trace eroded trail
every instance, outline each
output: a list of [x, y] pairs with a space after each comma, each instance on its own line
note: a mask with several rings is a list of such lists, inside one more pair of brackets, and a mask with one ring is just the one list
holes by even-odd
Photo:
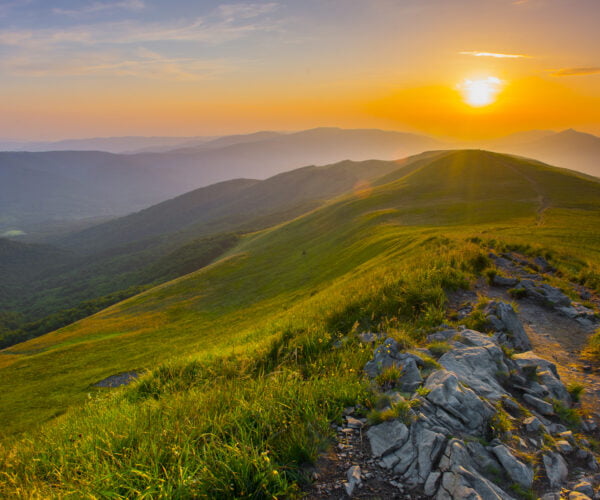
[[[518, 306], [518, 315], [530, 339], [536, 354], [555, 363], [562, 380], [567, 384], [582, 384], [585, 388], [581, 403], [584, 410], [600, 414], [600, 367], [593, 364], [585, 357], [585, 350], [588, 339], [598, 325], [597, 323], [582, 321], [567, 316], [547, 304], [543, 306], [530, 297], [517, 300], [510, 296], [506, 287], [491, 286], [482, 280], [476, 287], [476, 292], [481, 295], [496, 299], [516, 302]], [[546, 273], [530, 274], [516, 261], [503, 258], [496, 259], [498, 267], [508, 276], [520, 279], [530, 279], [543, 283]], [[599, 299], [589, 291], [583, 290], [589, 294], [588, 302], [595, 305], [595, 312], [597, 312]], [[525, 261], [523, 256], [514, 255], [514, 259]]]

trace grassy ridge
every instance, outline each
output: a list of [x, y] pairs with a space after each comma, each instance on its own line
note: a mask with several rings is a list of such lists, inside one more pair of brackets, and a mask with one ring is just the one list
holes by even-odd
[[[344, 334], [355, 329], [385, 329], [407, 344], [418, 340], [445, 317], [445, 291], [466, 285], [485, 267], [487, 248], [476, 243], [482, 239], [525, 246], [535, 241], [567, 277], [594, 280], [599, 276], [600, 244], [596, 230], [600, 222], [600, 184], [556, 170], [503, 156], [479, 152], [458, 152], [440, 158], [391, 183], [343, 199], [287, 224], [247, 237], [223, 259], [205, 269], [143, 293], [69, 327], [15, 347], [0, 355], [0, 389], [6, 402], [0, 409], [7, 432], [24, 430], [86, 400], [91, 392], [93, 402], [44, 426], [44, 433], [33, 442], [4, 440], [4, 494], [37, 491], [40, 496], [77, 491], [92, 495], [226, 498], [232, 494], [254, 498], [293, 494], [300, 464], [312, 459], [328, 433], [327, 422], [353, 401], [369, 402], [367, 388], [359, 373], [367, 356], [363, 345]], [[132, 387], [107, 395], [90, 387], [93, 382], [120, 371], [149, 368], [170, 357], [174, 360], [150, 372]], [[575, 200], [567, 192], [589, 193]]]

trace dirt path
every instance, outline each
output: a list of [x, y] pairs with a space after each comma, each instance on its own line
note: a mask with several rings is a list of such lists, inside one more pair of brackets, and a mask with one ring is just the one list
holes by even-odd
[[[562, 315], [554, 310], [542, 306], [526, 298], [516, 301], [519, 307], [518, 315], [532, 343], [534, 352], [541, 357], [552, 361], [556, 364], [559, 374], [566, 385], [573, 383], [579, 383], [584, 385], [585, 391], [582, 396], [582, 408], [587, 411], [600, 414], [600, 366], [593, 364], [585, 357], [584, 352], [588, 338], [594, 332], [594, 327], [585, 327], [576, 321]], [[515, 301], [504, 288], [490, 286], [483, 279], [477, 283], [475, 290], [478, 294], [505, 301]], [[527, 277], [533, 277], [516, 264], [512, 262], [502, 267], [504, 273], [522, 278]], [[592, 296], [590, 301], [598, 305], [598, 297]], [[543, 274], [535, 277], [543, 278]]]

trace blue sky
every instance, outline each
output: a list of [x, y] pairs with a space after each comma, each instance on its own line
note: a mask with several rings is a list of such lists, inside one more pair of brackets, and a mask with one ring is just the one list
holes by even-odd
[[[580, 96], [600, 99], [600, 37], [597, 25], [600, 15], [600, 0], [309, 0], [250, 2], [127, 0], [3, 0], [0, 4], [0, 90], [5, 97], [0, 112], [12, 118], [11, 124], [0, 124], [0, 136], [23, 137], [106, 134], [112, 129], [119, 133], [199, 133], [247, 131], [256, 128], [299, 128], [313, 124], [374, 125], [411, 129], [424, 128], [410, 119], [377, 117], [368, 111], [370, 98], [375, 101], [393, 93], [434, 86], [454, 87], [465, 78], [494, 76], [509, 82], [532, 79], [547, 83], [547, 95], [577, 95], [569, 106], [574, 109]], [[569, 124], [597, 130], [595, 117], [588, 117], [579, 123], [571, 116]], [[91, 105], [92, 100], [119, 117], [112, 121]], [[203, 118], [192, 119], [184, 113], [186, 104]], [[146, 111], [152, 108], [155, 120]]]

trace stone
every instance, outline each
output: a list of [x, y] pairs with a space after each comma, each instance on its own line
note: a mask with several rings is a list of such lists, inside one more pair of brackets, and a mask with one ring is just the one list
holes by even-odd
[[466, 499], [473, 500], [477, 499], [488, 500], [514, 500], [514, 498], [477, 472], [476, 468], [464, 444], [459, 439], [451, 439], [447, 445], [439, 465], [439, 469], [442, 473], [441, 481], [435, 500], [453, 500]]
[[446, 329], [448, 330], [443, 330], [435, 332], [427, 336], [427, 343], [436, 342], [446, 342], [450, 340], [458, 334], [457, 330], [450, 329]]
[[566, 481], [568, 474], [568, 468], [563, 456], [556, 452], [551, 452], [543, 455], [543, 462], [547, 477], [552, 488], [558, 488]]
[[447, 370], [454, 373], [459, 380], [467, 385], [480, 396], [496, 401], [500, 399], [506, 392], [497, 379], [497, 373], [502, 372], [508, 373], [509, 370], [505, 362], [505, 357], [501, 348], [489, 337], [479, 332], [464, 329], [461, 333], [461, 342], [454, 342], [454, 348], [439, 358], [438, 362]]
[[554, 269], [543, 257], [539, 256], [537, 256], [533, 261], [536, 266], [543, 272], [549, 272], [554, 271]]
[[501, 275], [495, 275], [492, 279], [492, 284], [499, 287], [513, 287], [517, 285], [519, 281], [517, 278], [500, 276]]
[[589, 497], [594, 497], [594, 490], [592, 484], [588, 481], [582, 480], [575, 484], [572, 488], [573, 491], [579, 492], [584, 494], [588, 496]]
[[374, 378], [383, 371], [392, 367], [398, 367], [401, 371], [401, 375], [398, 381], [400, 390], [410, 392], [414, 391], [422, 382], [422, 378], [419, 370], [419, 366], [424, 366], [424, 361], [418, 356], [412, 353], [400, 352], [398, 342], [391, 338], [387, 338], [384, 343], [375, 349], [373, 359], [366, 363], [364, 370], [370, 378]]
[[500, 328], [496, 329], [508, 332], [508, 342], [511, 347], [518, 351], [528, 351], [532, 349], [531, 343], [512, 305], [498, 301], [492, 301], [485, 307], [484, 311], [490, 319], [494, 315], [500, 322]]
[[523, 420], [523, 427], [524, 425], [526, 431], [531, 433], [540, 431], [542, 429], [543, 425], [541, 421], [536, 417], [534, 415]]
[[568, 430], [570, 431], [565, 431], [560, 433], [559, 436], [560, 438], [569, 442], [570, 444], [575, 445], [575, 439], [572, 431]]
[[568, 500], [593, 500], [588, 496], [583, 493], [575, 491], [570, 491], [568, 495]]
[[391, 420], [371, 427], [367, 430], [367, 434], [371, 447], [373, 455], [377, 457], [381, 457], [398, 449], [405, 443], [409, 435], [409, 431], [407, 426], [398, 420]]
[[414, 358], [406, 358], [401, 365], [402, 374], [399, 380], [399, 386], [400, 390], [408, 392], [413, 392], [422, 384], [423, 380]]
[[564, 440], [559, 440], [555, 443], [558, 451], [563, 455], [572, 453], [574, 451], [573, 447], [568, 441]]
[[540, 497], [540, 500], [562, 500], [562, 496], [560, 492], [549, 492], [547, 493], [546, 493]]
[[549, 403], [540, 399], [529, 394], [524, 394], [523, 398], [525, 402], [543, 415], [549, 416], [554, 415], [554, 411], [553, 406]]
[[509, 477], [514, 481], [526, 489], [530, 489], [532, 485], [534, 476], [533, 470], [517, 459], [504, 445], [493, 447], [493, 451], [496, 457], [503, 467]]
[[361, 429], [364, 425], [362, 421], [353, 417], [349, 416], [346, 417], [347, 425], [348, 427], [352, 429]]
[[435, 471], [430, 473], [424, 485], [423, 491], [426, 496], [433, 496], [437, 490], [438, 486], [441, 476], [441, 472]]
[[446, 428], [450, 432], [466, 433], [478, 436], [483, 436], [487, 429], [487, 423], [495, 411], [492, 406], [479, 398], [474, 391], [461, 385], [455, 374], [445, 370], [438, 370], [430, 375], [426, 380], [425, 387], [429, 391], [424, 400], [433, 406], [423, 405], [422, 411], [442, 428]]

